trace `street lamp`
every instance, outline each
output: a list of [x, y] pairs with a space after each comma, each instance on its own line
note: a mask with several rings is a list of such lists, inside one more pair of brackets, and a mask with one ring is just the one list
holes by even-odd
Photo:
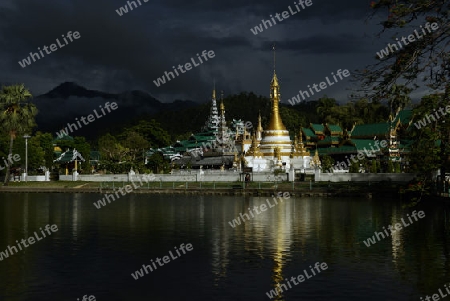
[[32, 136], [26, 135], [23, 136], [23, 137], [25, 140], [25, 147], [26, 145], [25, 154], [25, 180], [27, 183], [28, 169], [28, 139]]

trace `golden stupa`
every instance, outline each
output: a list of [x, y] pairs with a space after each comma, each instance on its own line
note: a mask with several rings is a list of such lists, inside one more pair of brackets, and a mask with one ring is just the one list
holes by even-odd
[[279, 111], [279, 103], [281, 98], [279, 82], [274, 67], [274, 71], [273, 76], [271, 83], [270, 90], [270, 97], [272, 104], [272, 110], [268, 127], [264, 130], [263, 135], [260, 146], [260, 149], [264, 156], [274, 156], [274, 150], [276, 147], [279, 151], [282, 157], [289, 157], [291, 153], [292, 147], [292, 143], [290, 138], [289, 133], [283, 123]]

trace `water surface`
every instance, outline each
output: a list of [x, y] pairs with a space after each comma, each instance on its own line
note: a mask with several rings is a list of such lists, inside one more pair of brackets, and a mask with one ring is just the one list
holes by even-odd
[[[0, 251], [4, 251], [18, 240], [29, 237], [47, 224], [57, 224], [59, 231], [0, 261], [0, 300], [14, 301], [29, 300], [76, 300], [84, 295], [93, 295], [100, 300], [271, 300], [266, 294], [278, 284], [287, 283], [284, 279], [298, 276], [317, 262], [327, 264], [328, 269], [290, 288], [272, 300], [414, 300], [433, 294], [450, 282], [449, 205], [440, 203], [422, 204], [414, 208], [402, 208], [401, 203], [394, 200], [318, 198], [290, 198], [233, 228], [228, 222], [252, 208], [267, 202], [267, 198], [218, 196], [150, 195], [127, 195], [98, 210], [91, 204], [99, 198], [100, 194], [0, 194]], [[398, 222], [414, 210], [423, 210], [427, 216], [369, 247], [362, 242], [384, 228]], [[180, 247], [182, 243], [192, 245], [194, 249], [136, 280], [130, 274]]]

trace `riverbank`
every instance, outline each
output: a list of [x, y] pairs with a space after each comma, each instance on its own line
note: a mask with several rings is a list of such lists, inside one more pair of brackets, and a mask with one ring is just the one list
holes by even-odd
[[[144, 194], [177, 194], [200, 195], [227, 195], [270, 196], [279, 191], [288, 192], [293, 196], [308, 197], [365, 197], [370, 199], [374, 196], [381, 196], [389, 198], [398, 197], [398, 184], [386, 182], [370, 183], [353, 182], [335, 183], [325, 183], [303, 182], [292, 183], [286, 182], [277, 183], [269, 182], [253, 182], [248, 184], [246, 188], [242, 182], [227, 183], [213, 182], [150, 182], [143, 186], [133, 189], [131, 193]], [[112, 193], [118, 189], [131, 184], [126, 182], [110, 182], [104, 183], [88, 182], [57, 181], [53, 182], [12, 182], [7, 186], [0, 186], [0, 193]]]

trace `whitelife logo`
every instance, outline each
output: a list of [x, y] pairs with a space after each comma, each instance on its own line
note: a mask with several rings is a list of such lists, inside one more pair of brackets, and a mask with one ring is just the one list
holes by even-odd
[[[121, 16], [129, 12], [128, 9], [129, 6], [130, 10], [131, 11], [135, 8], [139, 7], [138, 6], [136, 3], [136, 2], [137, 1], [139, 4], [140, 7], [142, 5], [141, 0], [140, 0], [132, 1], [127, 1], [127, 5], [123, 6], [116, 10], [117, 14], [120, 16]], [[150, 0], [142, 0], [145, 4], [146, 3]], [[134, 8], [133, 7], [132, 5], [134, 5]], [[127, 6], [128, 4], [128, 8]]]
[[[156, 86], [158, 87], [166, 83], [166, 78], [168, 82], [169, 81], [180, 75], [177, 70], [178, 69], [182, 73], [186, 73], [184, 72], [188, 71], [192, 69], [192, 65], [193, 63], [194, 67], [200, 66], [203, 62], [203, 61], [198, 53], [197, 52], [197, 57], [200, 63], [197, 64], [194, 58], [191, 58], [191, 59], [192, 64], [189, 62], [184, 64], [185, 71], [184, 69], [183, 71], [183, 65], [179, 64], [178, 67], [172, 66], [174, 72], [175, 72], [176, 76], [175, 76], [173, 72], [169, 71], [169, 72], [165, 71], [164, 75], [156, 80], [153, 81]], [[206, 61], [208, 61], [208, 57], [211, 59], [215, 57], [215, 54], [213, 50], [208, 51], [204, 50], [201, 55], [204, 59]], [[172, 76], [172, 78], [169, 77]]]
[[[91, 122], [95, 121], [97, 116], [97, 120], [98, 119], [106, 115], [106, 114], [102, 106], [102, 105], [99, 106], [103, 115], [99, 115], [95, 109], [94, 108], [93, 112], [95, 115], [95, 118], [93, 114], [89, 114], [86, 119], [83, 115], [79, 118], [81, 119], [75, 118], [76, 123], [77, 122], [78, 126], [74, 123], [67, 123], [67, 127], [66, 127], [59, 132], [55, 132], [59, 139], [60, 138], [61, 138], [68, 135], [70, 129], [70, 133], [72, 133], [82, 127], [81, 123], [80, 125], [80, 119], [84, 123], [82, 124], [87, 125]], [[112, 110], [117, 110], [118, 106], [116, 102], [111, 102], [113, 103], [106, 102], [104, 106], [106, 110], [110, 113], [112, 108]], [[87, 118], [87, 123], [86, 121]]]
[[279, 285], [273, 290], [268, 291], [270, 292], [266, 292], [266, 294], [271, 300], [275, 297], [280, 293], [282, 293], [288, 289], [287, 285], [291, 288], [292, 288], [291, 284], [291, 280], [295, 286], [305, 281], [306, 276], [306, 280], [311, 278], [316, 275], [315, 269], [319, 275], [322, 271], [328, 269], [327, 263], [324, 262], [319, 265], [319, 261], [315, 263], [314, 268], [310, 265], [309, 267], [312, 275], [309, 275], [307, 271], [303, 270], [304, 273], [299, 275], [296, 277], [292, 276], [289, 281], [288, 278], [285, 278], [286, 284], [277, 284]]
[[267, 29], [272, 26], [277, 24], [275, 18], [280, 22], [296, 14], [301, 11], [299, 4], [302, 8], [302, 10], [312, 5], [312, 0], [308, 0], [304, 1], [303, 0], [299, 0], [298, 3], [294, 1], [294, 4], [297, 10], [296, 11], [291, 8], [291, 6], [288, 6], [289, 11], [284, 11], [280, 14], [276, 13], [274, 18], [271, 14], [270, 17], [272, 21], [262, 19], [260, 25], [254, 27], [249, 30], [255, 35], [264, 31], [264, 29]]
[[[82, 300], [80, 301], [96, 301], [96, 300], [95, 296], [91, 295], [88, 297], [86, 296], [88, 295], [84, 295]], [[76, 299], [79, 301], [79, 298]]]
[[291, 105], [295, 105], [296, 103], [300, 103], [302, 99], [305, 100], [305, 99], [310, 97], [310, 96], [314, 95], [314, 93], [313, 88], [317, 94], [319, 92], [333, 85], [339, 81], [336, 77], [337, 75], [341, 81], [342, 80], [346, 77], [350, 76], [350, 74], [349, 70], [345, 69], [342, 72], [340, 68], [337, 72], [336, 76], [332, 71], [331, 74], [334, 80], [334, 82], [330, 81], [330, 80], [327, 75], [326, 78], [325, 76], [326, 81], [320, 82], [318, 86], [315, 82], [312, 86], [308, 85], [309, 90], [311, 94], [311, 95], [306, 91], [299, 90], [299, 94], [298, 94], [290, 99], [288, 99], [288, 101]]
[[[426, 301], [432, 301], [430, 300], [437, 301], [441, 300], [441, 298], [444, 298], [448, 296], [448, 295], [442, 292], [441, 288], [438, 289], [439, 294], [433, 294], [432, 296], [428, 296], [428, 294], [425, 298]], [[445, 290], [446, 290], [449, 295], [450, 293], [450, 288], [446, 285], [448, 284], [444, 284]], [[424, 300], [421, 296], [420, 299], [421, 301], [425, 301]]]
[[[10, 153], [7, 158], [9, 160], [7, 161], [3, 156], [2, 158], [4, 161], [5, 165], [3, 168], [0, 163], [0, 170], [2, 170], [8, 167], [9, 166], [14, 164], [14, 162], [16, 162], [20, 161], [21, 159], [19, 154], [11, 155]], [[14, 161], [13, 160], [14, 158]]]
[[[28, 247], [36, 242], [41, 240], [47, 236], [42, 228], [40, 228], [43, 237], [39, 237], [39, 235], [35, 230], [34, 235], [35, 236], [31, 236], [26, 239], [22, 239], [20, 242], [16, 240], [17, 245], [15, 246], [8, 246], [6, 250], [4, 252], [0, 252], [0, 261], [4, 260], [3, 259], [13, 255], [18, 252], [17, 247], [22, 251], [22, 245], [24, 248]], [[54, 224], [50, 226], [48, 224], [44, 227], [49, 236], [53, 233], [58, 231], [58, 227]], [[29, 245], [26, 245], [28, 241]]]
[[[115, 200], [120, 198], [119, 193], [118, 195], [119, 191], [123, 197], [124, 196], [128, 193], [130, 193], [133, 191], [133, 187], [130, 185], [125, 185], [124, 187], [120, 188], [118, 188], [118, 191], [114, 191], [116, 196], [115, 198], [113, 194], [104, 194], [104, 198], [101, 199], [94, 203], [92, 204], [98, 209], [99, 209], [107, 205], [107, 203], [105, 202], [111, 203], [111, 201], [115, 201]], [[154, 174], [144, 174], [141, 178], [137, 177], [141, 185], [136, 185], [132, 178], [131, 177], [131, 182], [135, 190], [143, 185], [142, 180], [143, 180], [148, 183], [150, 181], [154, 181], [156, 178]]]
[[[444, 106], [434, 110], [434, 111], [431, 115], [427, 114], [423, 119], [421, 119], [414, 123], [417, 129], [424, 127], [432, 122], [431, 119], [435, 122], [439, 119], [444, 116], [448, 113], [450, 113], [450, 105], [447, 105], [444, 109]], [[441, 114], [441, 116], [439, 116], [438, 112], [435, 111], [438, 110]], [[445, 108], [445, 112], [444, 110]]]
[[[382, 232], [374, 232], [375, 235], [365, 241], [363, 241], [367, 248], [368, 247], [369, 247], [377, 242], [377, 240], [380, 241], [380, 236], [383, 239], [389, 236], [391, 234], [393, 234], [397, 231], [400, 231], [402, 228], [402, 223], [405, 228], [406, 227], [413, 223], [413, 220], [412, 220], [410, 215], [408, 213], [407, 216], [410, 222], [410, 224], [406, 223], [405, 222], [403, 218], [401, 218], [401, 223], [396, 223], [393, 228], [393, 226], [389, 224], [388, 229], [390, 230], [390, 234], [385, 227], [383, 227], [386, 237], [385, 236]], [[411, 214], [415, 221], [418, 221], [417, 215], [420, 219], [425, 217], [425, 215], [424, 211], [415, 212], [417, 211], [415, 209]], [[395, 230], [392, 229], [395, 227]]]
[[[245, 221], [244, 215], [248, 220], [250, 220], [250, 216], [246, 213], [240, 213], [240, 216], [239, 216], [231, 221], [228, 222], [231, 227], [234, 228], [238, 225], [241, 225], [241, 218], [243, 223], [245, 223], [246, 219]], [[252, 211], [253, 211], [258, 215], [264, 212], [268, 209], [266, 205], [266, 204], [261, 204], [259, 207], [255, 206], [252, 208], [248, 208], [249, 212], [253, 219], [255, 216]], [[283, 202], [283, 199], [281, 199], [282, 196], [285, 200], [290, 198], [290, 193], [288, 192], [278, 192], [277, 194], [280, 202]], [[271, 204], [269, 200], [270, 199], [266, 199], [267, 204], [268, 204], [269, 208], [272, 208], [279, 204], [278, 203], [277, 199], [273, 196], [273, 200], [275, 204]], [[262, 211], [258, 211], [259, 208]]]
[[366, 146], [365, 148], [364, 146], [363, 150], [358, 150], [356, 156], [352, 154], [349, 159], [346, 155], [345, 158], [348, 162], [342, 161], [343, 162], [337, 161], [331, 168], [327, 170], [327, 173], [330, 174], [338, 170], [347, 170], [351, 165], [350, 159], [353, 163], [357, 163], [365, 158], [364, 156], [371, 157], [375, 157], [377, 152], [381, 151], [381, 148], [386, 148], [388, 144], [388, 140], [382, 140], [381, 143], [378, 139], [374, 141], [375, 147], [377, 149], [374, 149], [371, 143], [369, 143], [371, 150], [367, 150]]
[[[396, 38], [398, 46], [395, 44], [391, 44], [389, 43], [387, 47], [383, 49], [376, 53], [380, 59], [383, 59], [384, 57], [388, 57], [390, 53], [393, 53], [398, 50], [403, 48], [403, 44], [405, 46], [409, 45], [409, 44], [421, 39], [425, 36], [427, 35], [427, 33], [424, 28], [420, 25], [421, 31], [422, 29], [423, 36], [419, 34], [417, 30], [414, 30], [414, 34], [407, 35], [409, 36], [407, 37], [402, 37], [400, 42], [398, 38]], [[426, 30], [427, 29], [428, 33], [431, 33], [431, 30], [436, 31], [439, 27], [438, 23], [434, 23], [430, 24], [428, 21], [425, 25]], [[407, 38], [409, 42], [406, 41]]]
[[[131, 276], [136, 280], [143, 277], [150, 272], [148, 272], [148, 271], [152, 272], [157, 269], [157, 266], [153, 260], [152, 258], [151, 261], [152, 265], [148, 265], [142, 264], [143, 268], [139, 270], [137, 270], [133, 273], [131, 273]], [[171, 259], [174, 260], [181, 256], [179, 249], [176, 247], [174, 247], [175, 251], [179, 255], [175, 257], [171, 250], [169, 251], [170, 257], [170, 259], [167, 255], [162, 258], [156, 258], [155, 262], [156, 261], [161, 268], [164, 264], [170, 263]], [[186, 251], [192, 251], [193, 247], [191, 243], [186, 244], [186, 247], [183, 242], [179, 247], [184, 256], [185, 253], [186, 255]], [[161, 263], [161, 259], [163, 262], [165, 263]]]
[[[30, 52], [30, 55], [26, 58], [21, 61], [18, 62], [21, 67], [24, 68], [32, 63], [31, 60], [36, 63], [36, 58], [38, 60], [44, 57], [44, 55], [43, 51], [41, 50], [44, 50], [46, 54], [51, 54], [51, 53], [56, 51], [59, 49], [64, 47], [70, 43], [66, 40], [66, 37], [72, 42], [77, 39], [81, 37], [79, 32], [77, 31], [76, 30], [73, 34], [70, 30], [65, 37], [63, 34], [62, 36], [65, 43], [66, 44], [62, 44], [59, 40], [59, 38], [56, 39], [57, 45], [56, 44], [52, 44], [48, 48], [45, 44], [43, 48], [43, 49], [39, 47], [38, 48], [39, 53], [34, 53]], [[59, 48], [57, 46], [58, 44]]]

